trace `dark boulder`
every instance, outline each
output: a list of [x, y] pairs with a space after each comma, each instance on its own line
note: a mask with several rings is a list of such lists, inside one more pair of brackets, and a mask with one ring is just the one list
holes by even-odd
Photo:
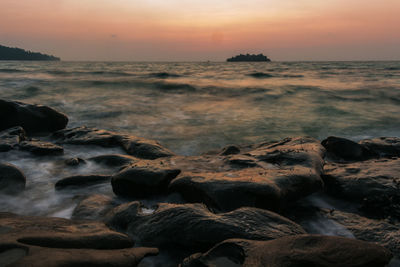
[[[322, 189], [323, 183], [320, 176], [324, 163], [323, 156], [325, 151], [318, 141], [312, 138], [288, 138], [279, 142], [255, 145], [241, 152], [242, 154], [227, 156], [221, 160], [218, 156], [208, 156], [209, 166], [197, 164], [197, 168], [190, 169], [182, 167], [182, 173], [170, 183], [170, 191], [180, 193], [188, 202], [201, 202], [213, 209], [221, 211], [227, 211], [246, 206], [277, 210], [289, 203]], [[181, 166], [178, 162], [175, 166]]]
[[115, 204], [112, 198], [104, 195], [94, 194], [96, 195], [91, 195], [81, 200], [75, 208], [72, 214], [72, 219], [89, 220], [102, 220], [104, 215], [113, 208]]
[[56, 182], [55, 186], [56, 190], [61, 190], [66, 188], [71, 187], [79, 188], [93, 185], [103, 183], [110, 181], [111, 177], [112, 176], [106, 175], [77, 175], [75, 176], [67, 177], [60, 180]]
[[0, 213], [0, 265], [3, 266], [10, 264], [14, 266], [129, 266], [136, 266], [144, 256], [156, 254], [158, 250], [150, 248], [132, 248], [133, 242], [128, 236], [111, 230], [102, 223], [98, 222], [75, 221], [58, 218], [41, 217], [31, 216], [20, 216], [8, 213]]
[[126, 196], [141, 197], [145, 197], [159, 194], [166, 193], [170, 181], [176, 177], [180, 173], [180, 169], [162, 169], [149, 166], [145, 168], [141, 167], [132, 166], [124, 169], [120, 172], [113, 176], [111, 182], [113, 190], [116, 195]]
[[53, 144], [53, 143], [35, 140], [31, 140], [33, 141], [22, 141], [19, 145], [20, 150], [27, 151], [39, 156], [52, 155], [59, 155], [63, 154], [64, 150], [61, 146]]
[[139, 158], [152, 159], [163, 157], [168, 157], [173, 155], [173, 153], [155, 141], [124, 134], [119, 134], [114, 132], [92, 128], [82, 127], [76, 127], [78, 128], [67, 129], [56, 132], [53, 136], [59, 143], [81, 145], [96, 145], [104, 147], [120, 147], [126, 151], [129, 154]]
[[400, 157], [400, 138], [396, 137], [380, 137], [378, 138], [361, 140], [359, 143], [363, 146], [381, 157], [388, 157], [386, 158], [395, 157]]
[[381, 159], [379, 160], [371, 160], [344, 164], [336, 163], [330, 163], [325, 165], [325, 174], [322, 176], [325, 183], [326, 191], [333, 196], [353, 201], [362, 205], [362, 210], [371, 217], [382, 218], [390, 216], [400, 218], [400, 159]]
[[230, 145], [228, 146], [223, 148], [221, 152], [220, 151], [220, 155], [226, 155], [239, 154], [241, 152], [239, 147], [235, 145]]
[[26, 132], [25, 131], [22, 127], [18, 126], [17, 126], [0, 132], [0, 152], [6, 152], [13, 149], [17, 147], [21, 141], [27, 140]]
[[15, 166], [11, 164], [5, 163], [0, 163], [0, 191], [4, 193], [11, 194], [15, 194], [25, 190], [26, 178], [22, 171], [20, 170]]
[[140, 202], [131, 202], [116, 207], [106, 216], [108, 224], [113, 227], [124, 231], [136, 237], [141, 244], [148, 246], [159, 246], [163, 247], [176, 246], [186, 248], [206, 249], [217, 243], [229, 238], [244, 238], [258, 240], [268, 240], [290, 235], [302, 234], [305, 233], [301, 227], [288, 219], [269, 211], [253, 208], [243, 208], [227, 213], [214, 214], [207, 209], [204, 205], [198, 204], [160, 204], [153, 213], [143, 212]]
[[387, 249], [375, 244], [347, 238], [330, 236], [312, 235], [295, 235], [281, 238], [269, 241], [259, 241], [239, 239], [231, 239], [220, 243], [205, 253], [197, 253], [184, 260], [181, 266], [186, 267], [227, 266], [262, 267], [266, 266], [271, 267], [307, 266], [330, 267], [340, 266], [345, 267], [383, 267], [387, 265], [392, 258], [392, 254]]
[[334, 160], [354, 161], [358, 161], [365, 160], [376, 157], [378, 155], [366, 147], [350, 140], [343, 138], [331, 136], [321, 142], [327, 151], [327, 156]]
[[0, 130], [4, 130], [12, 127], [19, 126], [23, 127], [28, 133], [32, 133], [53, 132], [65, 128], [68, 122], [67, 116], [49, 107], [40, 105], [35, 105], [14, 101], [0, 100]]

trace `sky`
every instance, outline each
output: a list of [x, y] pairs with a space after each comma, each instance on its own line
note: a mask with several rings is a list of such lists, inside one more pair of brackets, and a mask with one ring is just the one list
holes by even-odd
[[161, 61], [220, 61], [240, 53], [262, 53], [277, 61], [318, 60], [400, 60], [400, 0], [212, 0], [45, 0], [0, 0], [0, 44], [56, 55], [64, 60]]

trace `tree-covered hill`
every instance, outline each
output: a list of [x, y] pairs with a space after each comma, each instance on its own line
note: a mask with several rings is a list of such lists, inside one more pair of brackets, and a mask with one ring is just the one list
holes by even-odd
[[36, 52], [28, 51], [18, 48], [13, 48], [0, 45], [0, 60], [41, 60], [54, 61], [58, 61], [61, 59], [60, 58], [50, 55], [48, 55]]

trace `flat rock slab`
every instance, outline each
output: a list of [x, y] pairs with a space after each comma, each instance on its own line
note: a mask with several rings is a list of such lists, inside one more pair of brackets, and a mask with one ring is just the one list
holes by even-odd
[[145, 248], [132, 248], [133, 242], [128, 236], [111, 230], [102, 223], [98, 222], [78, 221], [74, 221], [58, 218], [27, 216], [20, 216], [9, 213], [0, 213], [0, 265], [13, 264], [10, 266], [76, 266], [82, 264], [79, 266], [135, 266], [145, 255], [157, 253], [157, 249]]
[[144, 212], [139, 202], [126, 203], [115, 208], [106, 216], [108, 225], [126, 232], [136, 237], [141, 244], [146, 246], [169, 247], [174, 246], [186, 248], [194, 248], [207, 249], [219, 242], [229, 238], [243, 238], [259, 240], [268, 240], [290, 235], [302, 234], [305, 233], [301, 227], [292, 221], [272, 212], [255, 208], [242, 208], [231, 212], [225, 213], [215, 214], [209, 211], [204, 205], [198, 204], [159, 204], [158, 208], [152, 213]]
[[163, 147], [156, 141], [138, 137], [124, 134], [119, 134], [114, 132], [93, 128], [83, 127], [62, 130], [54, 133], [53, 137], [60, 143], [66, 144], [85, 145], [96, 145], [104, 147], [120, 147], [126, 151], [129, 154], [139, 158], [152, 159], [172, 156], [174, 153]]
[[[170, 183], [170, 192], [179, 192], [188, 202], [201, 202], [213, 209], [221, 211], [229, 211], [241, 207], [248, 206], [274, 210], [278, 210], [287, 203], [294, 201], [322, 189], [323, 183], [320, 177], [324, 162], [323, 158], [325, 150], [316, 139], [307, 138], [288, 138], [278, 142], [261, 144], [241, 149], [241, 154], [224, 156], [218, 155], [206, 155], [201, 158], [187, 159], [171, 158], [161, 163], [171, 166], [173, 161], [174, 165], [182, 170], [181, 174]], [[187, 162], [186, 165], [178, 161]]]
[[93, 185], [102, 183], [109, 182], [111, 178], [111, 176], [107, 175], [76, 175], [78, 176], [73, 176], [64, 178], [56, 182], [55, 186], [56, 190], [60, 190], [73, 187], [78, 188], [80, 188]]
[[63, 147], [49, 142], [47, 142], [36, 140], [32, 140], [30, 141], [23, 141], [19, 143], [19, 149], [24, 151], [28, 151], [36, 155], [42, 156], [49, 155], [62, 155], [64, 151]]
[[10, 194], [16, 194], [24, 190], [26, 182], [26, 178], [22, 171], [14, 165], [6, 163], [1, 163], [0, 161], [0, 192]]
[[400, 157], [400, 138], [396, 137], [381, 137], [377, 138], [360, 140], [359, 144], [369, 149], [381, 157], [388, 157], [386, 158], [395, 157]]
[[0, 130], [4, 130], [12, 127], [19, 126], [23, 127], [28, 133], [35, 133], [52, 132], [63, 129], [65, 128], [68, 122], [67, 116], [49, 107], [41, 105], [35, 105], [14, 101], [9, 101], [0, 99]]
[[108, 154], [106, 155], [101, 155], [93, 157], [88, 159], [88, 161], [92, 161], [99, 164], [102, 164], [109, 167], [116, 167], [121, 168], [126, 167], [131, 164], [132, 164], [138, 160], [136, 157], [131, 156], [127, 155], [115, 154]]
[[399, 206], [400, 202], [400, 158], [395, 159], [389, 159], [371, 160], [346, 164], [332, 163], [325, 165], [325, 173], [323, 176], [327, 192], [336, 197], [348, 199], [362, 204], [362, 210], [372, 216], [381, 217], [394, 216], [400, 218]]
[[334, 267], [338, 266], [345, 267], [363, 267], [368, 266], [383, 267], [387, 265], [392, 258], [392, 254], [386, 249], [378, 245], [362, 241], [340, 237], [313, 235], [299, 235], [295, 236], [290, 236], [270, 241], [259, 241], [239, 239], [233, 239], [227, 240], [217, 245], [207, 252], [203, 254], [199, 253], [195, 254], [184, 260], [181, 267], [216, 266], [270, 267], [309, 266]]

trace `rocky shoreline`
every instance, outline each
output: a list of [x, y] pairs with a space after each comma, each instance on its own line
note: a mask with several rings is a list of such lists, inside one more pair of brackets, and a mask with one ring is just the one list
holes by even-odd
[[[51, 157], [55, 160], [62, 155], [66, 145], [118, 148], [125, 154], [106, 154], [88, 158], [73, 157], [64, 161], [60, 168], [79, 168], [90, 162], [102, 165], [108, 172], [64, 177], [53, 184], [57, 193], [105, 183], [111, 185], [114, 197], [95, 192], [79, 199], [70, 219], [20, 215], [0, 211], [0, 266], [247, 266], [380, 266], [395, 265], [400, 254], [400, 190], [400, 138], [388, 137], [361, 140], [357, 143], [340, 137], [329, 137], [322, 142], [310, 137], [298, 137], [249, 145], [233, 145], [198, 156], [178, 156], [153, 140], [87, 127], [67, 128], [68, 120], [67, 116], [49, 107], [4, 100], [0, 100], [0, 152], [18, 150], [27, 152], [30, 157]], [[0, 162], [0, 198], [21, 194], [30, 178], [17, 167], [7, 162]], [[345, 233], [335, 232], [333, 236], [320, 235], [310, 222], [318, 222], [341, 227]], [[323, 208], [309, 200], [316, 195], [323, 199], [343, 201], [343, 207]], [[150, 206], [145, 203], [149, 199], [160, 202]], [[168, 201], [177, 197], [180, 201]]]

